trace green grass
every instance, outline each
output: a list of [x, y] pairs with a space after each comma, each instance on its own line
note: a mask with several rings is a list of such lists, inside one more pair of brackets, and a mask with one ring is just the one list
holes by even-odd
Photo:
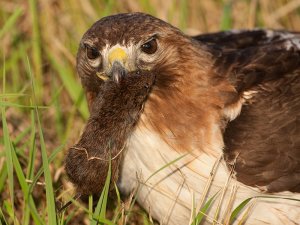
[[[67, 60], [60, 60], [59, 53], [46, 45], [42, 36], [44, 35], [40, 20], [43, 15], [39, 12], [40, 2], [36, 0], [28, 0], [28, 12], [22, 5], [14, 10], [12, 14], [0, 10], [0, 16], [5, 20], [0, 32], [0, 39], [10, 38], [12, 48], [7, 50], [5, 45], [0, 47], [3, 51], [1, 59], [4, 63], [0, 67], [3, 72], [1, 76], [3, 81], [1, 87], [0, 100], [3, 140], [0, 141], [5, 152], [0, 152], [0, 159], [5, 158], [5, 163], [0, 169], [0, 192], [8, 194], [9, 198], [3, 200], [3, 204], [1, 204], [0, 219], [1, 224], [56, 224], [66, 224], [72, 220], [78, 210], [83, 211], [87, 216], [91, 215], [91, 224], [95, 224], [99, 221], [104, 224], [116, 224], [120, 212], [117, 210], [113, 221], [106, 219], [106, 212], [108, 201], [109, 179], [108, 175], [106, 185], [96, 208], [88, 210], [74, 199], [75, 210], [70, 213], [66, 211], [61, 214], [57, 214], [56, 200], [59, 196], [61, 185], [53, 178], [55, 169], [63, 166], [64, 147], [73, 132], [73, 123], [79, 120], [82, 125], [89, 115], [83, 90], [76, 75], [74, 64]], [[51, 126], [55, 131], [57, 140], [53, 140], [56, 144], [51, 145], [47, 144], [48, 134], [44, 132], [45, 126]], [[106, 9], [102, 11], [98, 17], [111, 14], [116, 5], [115, 1], [102, 2]], [[32, 32], [25, 34], [14, 27], [18, 27], [24, 16], [28, 17], [28, 24]], [[20, 130], [10, 130], [10, 124], [16, 115], [18, 120], [20, 115], [20, 121], [28, 124]], [[75, 56], [76, 47], [82, 34], [78, 34], [77, 38], [70, 37], [71, 55]], [[42, 117], [49, 115], [50, 111], [54, 112], [55, 127]], [[43, 193], [37, 197], [33, 192], [41, 187]], [[22, 192], [22, 199], [17, 199], [15, 195], [17, 190]], [[120, 194], [118, 193], [117, 208], [121, 208]], [[16, 208], [16, 201], [21, 201], [21, 206]], [[98, 5], [97, 1], [91, 1], [91, 5]], [[51, 79], [51, 83], [47, 83], [47, 77]], [[85, 24], [84, 29], [91, 25]], [[49, 97], [45, 92], [52, 93]], [[37, 165], [41, 159], [41, 166]], [[40, 186], [39, 182], [45, 184]], [[79, 136], [80, 129], [77, 133]]]
[[[24, 1], [16, 0], [3, 0], [0, 4], [0, 77], [1, 81], [0, 94], [1, 122], [0, 155], [0, 224], [19, 224], [23, 225], [36, 224], [70, 224], [75, 221], [83, 221], [76, 218], [81, 216], [89, 219], [90, 224], [118, 224], [124, 217], [138, 214], [142, 224], [152, 224], [151, 218], [143, 210], [133, 211], [136, 197], [132, 197], [128, 212], [124, 210], [120, 194], [115, 187], [116, 200], [112, 200], [107, 196], [110, 189], [110, 169], [108, 174], [104, 189], [95, 209], [93, 207], [94, 200], [90, 197], [88, 206], [71, 197], [75, 195], [66, 182], [67, 178], [64, 172], [60, 173], [67, 148], [77, 140], [84, 123], [89, 115], [85, 97], [75, 70], [75, 60], [77, 48], [81, 37], [88, 27], [100, 17], [115, 13], [135, 10], [149, 13], [167, 19], [174, 25], [184, 30], [192, 28], [199, 32], [214, 31], [220, 29], [225, 29], [244, 27], [247, 16], [243, 11], [238, 15], [236, 5], [221, 0], [209, 1], [173, 1], [166, 7], [156, 6], [152, 0], [140, 0], [131, 5], [128, 1], [100, 0], [86, 0], [84, 5], [79, 2], [68, 0], [57, 3], [50, 1], [28, 0]], [[289, 17], [276, 21], [284, 27], [295, 30], [299, 30], [300, 18], [299, 11], [290, 12]], [[255, 17], [256, 25], [273, 26], [262, 19], [269, 15], [271, 8], [258, 7]], [[199, 212], [195, 212], [195, 224], [203, 220], [205, 214], [214, 203], [214, 198], [209, 198], [203, 205]], [[232, 211], [230, 220], [234, 221], [243, 211], [252, 199], [246, 199], [245, 202]], [[72, 205], [61, 213], [57, 213], [57, 202], [64, 202], [72, 200]], [[150, 176], [147, 181], [167, 167], [181, 159], [181, 158], [168, 163]], [[283, 5], [285, 1], [268, 1], [279, 8]], [[247, 8], [251, 1], [243, 1], [244, 7], [237, 8]], [[199, 15], [199, 12], [208, 13], [211, 15]]]
[[94, 212], [90, 219], [90, 224], [93, 225], [97, 225], [98, 223], [99, 222], [104, 224], [113, 225], [114, 223], [106, 219], [106, 215], [107, 205], [108, 195], [110, 187], [111, 177], [111, 161], [109, 161], [109, 166], [107, 175], [104, 187], [99, 199], [96, 207]]
[[[37, 124], [41, 147], [43, 169], [43, 172], [45, 177], [46, 189], [46, 200], [48, 220], [48, 224], [53, 225], [57, 224], [56, 212], [55, 205], [55, 200], [52, 183], [52, 178], [50, 173], [48, 159], [45, 142], [44, 139], [44, 135], [42, 130], [39, 112], [38, 106], [35, 106], [34, 108]], [[28, 67], [30, 72], [30, 76], [32, 85], [32, 89], [33, 103], [36, 104], [37, 102], [35, 91], [35, 86], [32, 74], [31, 72], [29, 60], [28, 61]]]
[[[6, 168], [8, 179], [8, 186], [10, 198], [10, 202], [13, 203], [14, 201], [14, 180], [13, 169], [12, 150], [13, 150], [12, 147], [9, 135], [8, 130], [7, 124], [5, 116], [5, 109], [2, 105], [2, 111], [1, 109], [2, 114], [2, 118], [3, 134], [4, 143], [6, 162]], [[14, 222], [15, 215], [14, 214], [14, 210], [12, 210], [11, 215], [12, 216]]]
[[223, 10], [222, 17], [220, 26], [220, 30], [230, 30], [228, 29], [232, 28], [232, 5], [233, 3], [229, 1], [224, 5]]

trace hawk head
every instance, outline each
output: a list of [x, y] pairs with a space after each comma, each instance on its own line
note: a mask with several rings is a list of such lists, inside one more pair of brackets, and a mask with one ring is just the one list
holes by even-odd
[[[119, 14], [103, 18], [95, 23], [84, 35], [80, 43], [77, 58], [77, 69], [83, 85], [86, 90], [89, 104], [90, 105], [97, 94], [101, 85], [107, 80], [111, 79], [117, 82], [129, 72], [141, 70], [150, 71], [154, 71], [160, 74], [157, 85], [167, 85], [166, 82], [171, 82], [176, 79], [177, 71], [185, 71], [188, 78], [189, 72], [187, 67], [190, 61], [188, 56], [197, 44], [194, 52], [195, 56], [199, 55], [199, 43], [193, 40], [171, 25], [159, 19], [149, 15], [141, 13], [126, 14]], [[168, 76], [171, 73], [173, 77]]]

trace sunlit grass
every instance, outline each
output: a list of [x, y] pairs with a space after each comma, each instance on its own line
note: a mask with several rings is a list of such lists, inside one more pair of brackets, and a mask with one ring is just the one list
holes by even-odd
[[[25, 224], [70, 224], [74, 221], [78, 221], [77, 215], [82, 215], [92, 224], [99, 222], [103, 224], [118, 224], [127, 220], [133, 214], [139, 214], [141, 224], [152, 224], [151, 218], [143, 211], [134, 212], [133, 207], [136, 199], [133, 195], [129, 205], [126, 209], [116, 188], [116, 199], [112, 201], [108, 196], [109, 185], [109, 175], [106, 185], [95, 209], [92, 204], [98, 200], [90, 198], [90, 204], [86, 205], [72, 197], [74, 193], [62, 171], [64, 155], [68, 146], [76, 141], [89, 114], [85, 97], [75, 70], [75, 59], [79, 41], [81, 37], [91, 24], [101, 17], [115, 13], [131, 11], [140, 11], [147, 12], [166, 20], [192, 34], [211, 31], [224, 30], [235, 28], [250, 28], [261, 26], [300, 30], [300, 19], [299, 10], [291, 10], [283, 15], [286, 4], [283, 0], [267, 0], [255, 5], [255, 1], [237, 1], [233, 5], [228, 1], [217, 0], [213, 1], [164, 1], [158, 6], [155, 1], [149, 0], [130, 1], [98, 0], [61, 1], [17, 0], [2, 0], [0, 4], [0, 76], [1, 80], [0, 95], [1, 120], [0, 157], [0, 224]], [[205, 214], [215, 200], [211, 198], [202, 205], [199, 212], [195, 212], [194, 225], [205, 218]], [[57, 202], [64, 202], [72, 200], [72, 206], [61, 213], [57, 213]], [[252, 199], [246, 199], [244, 203], [232, 212], [230, 220], [234, 220]], [[177, 160], [177, 159], [154, 173], [153, 176]], [[108, 209], [108, 205], [113, 205], [113, 210]]]

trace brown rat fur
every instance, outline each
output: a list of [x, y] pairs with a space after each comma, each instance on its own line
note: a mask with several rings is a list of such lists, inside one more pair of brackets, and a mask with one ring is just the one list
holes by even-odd
[[100, 194], [104, 185], [108, 170], [109, 162], [111, 157], [112, 175], [112, 181], [116, 180], [118, 176], [118, 170], [119, 164], [122, 158], [122, 152], [126, 144], [126, 140], [130, 135], [133, 130], [138, 119], [155, 78], [154, 74], [144, 71], [130, 73], [123, 77], [118, 84], [110, 80], [105, 82], [101, 87], [97, 96], [91, 107], [91, 114], [88, 120], [83, 133], [78, 143], [69, 149], [65, 161], [65, 168], [70, 180], [74, 183], [79, 194], [83, 196], [90, 194]]

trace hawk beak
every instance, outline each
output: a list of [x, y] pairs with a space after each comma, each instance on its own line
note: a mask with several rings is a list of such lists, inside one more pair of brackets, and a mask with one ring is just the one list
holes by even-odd
[[125, 68], [125, 65], [124, 65], [127, 60], [127, 55], [125, 51], [121, 48], [115, 48], [110, 51], [108, 55], [108, 59], [110, 68], [109, 75], [116, 83], [119, 83], [120, 79], [124, 76], [126, 75], [127, 71]]

